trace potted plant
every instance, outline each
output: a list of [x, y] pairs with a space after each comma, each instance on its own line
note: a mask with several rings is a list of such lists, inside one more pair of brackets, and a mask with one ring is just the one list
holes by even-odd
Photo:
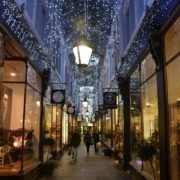
[[153, 172], [153, 176], [155, 180], [155, 172], [152, 161], [153, 160], [153, 156], [154, 158], [157, 154], [157, 148], [150, 139], [144, 139], [140, 142], [142, 143], [137, 144], [136, 149], [138, 157], [142, 160], [142, 165], [141, 170], [143, 170], [143, 161], [149, 161]]
[[44, 145], [48, 147], [47, 160], [49, 159], [49, 155], [52, 149], [55, 144], [55, 140], [54, 139], [50, 137], [46, 137], [44, 140]]
[[55, 140], [51, 137], [48, 137], [44, 138], [43, 144], [48, 147], [47, 160], [43, 165], [42, 163], [41, 169], [41, 173], [44, 175], [52, 175], [55, 168], [57, 168], [59, 164], [57, 160], [53, 159], [49, 159], [49, 155], [52, 150], [52, 148], [53, 148], [55, 144]]
[[58, 167], [59, 165], [58, 161], [54, 160], [55, 159], [51, 159], [47, 161], [43, 164], [42, 164], [41, 168], [41, 172], [44, 176], [45, 175], [51, 176], [53, 173], [54, 169]]

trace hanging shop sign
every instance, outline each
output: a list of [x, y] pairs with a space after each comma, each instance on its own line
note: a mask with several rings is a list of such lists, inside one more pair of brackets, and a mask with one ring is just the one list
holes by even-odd
[[64, 104], [65, 100], [65, 90], [61, 90], [53, 89], [51, 92], [51, 103], [56, 104]]
[[75, 106], [71, 106], [71, 105], [67, 107], [67, 113], [70, 114], [74, 114], [75, 112]]
[[104, 92], [103, 95], [103, 107], [107, 109], [116, 109], [117, 108], [116, 97], [116, 92]]
[[41, 48], [39, 43], [38, 43], [37, 39], [34, 34], [33, 34], [26, 21], [23, 17], [23, 15], [22, 13], [15, 3], [15, 2], [7, 0], [2, 0], [4, 1], [0, 1], [0, 25], [5, 28], [6, 28], [7, 31], [10, 32], [17, 41], [19, 43], [31, 60], [35, 61], [34, 63], [38, 64], [42, 66], [45, 66], [45, 62], [42, 61], [46, 59], [47, 59]]

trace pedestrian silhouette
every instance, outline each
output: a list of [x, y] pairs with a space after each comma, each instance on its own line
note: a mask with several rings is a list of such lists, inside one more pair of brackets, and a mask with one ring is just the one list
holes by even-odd
[[80, 144], [81, 140], [80, 135], [77, 128], [76, 130], [75, 128], [75, 132], [73, 132], [71, 140], [72, 154], [72, 158], [75, 162], [77, 159], [77, 155], [78, 147]]
[[94, 144], [94, 149], [96, 154], [98, 151], [97, 143], [99, 142], [99, 135], [95, 130], [92, 135]]
[[90, 131], [90, 129], [88, 129], [85, 134], [84, 137], [84, 142], [86, 146], [87, 154], [89, 154], [90, 144], [91, 146], [92, 141], [92, 137]]

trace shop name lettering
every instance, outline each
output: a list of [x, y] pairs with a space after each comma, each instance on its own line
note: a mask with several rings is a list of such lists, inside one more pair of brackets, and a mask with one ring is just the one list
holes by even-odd
[[36, 52], [35, 48], [34, 48], [36, 44], [32, 42], [32, 39], [30, 39], [30, 36], [25, 30], [21, 23], [16, 20], [13, 16], [13, 12], [12, 14], [8, 8], [7, 8], [5, 9], [4, 9], [1, 15], [1, 16], [4, 20], [5, 22], [12, 31], [16, 36], [21, 43], [22, 43], [23, 47], [27, 50], [31, 57], [36, 58], [34, 57], [38, 56], [38, 52]]

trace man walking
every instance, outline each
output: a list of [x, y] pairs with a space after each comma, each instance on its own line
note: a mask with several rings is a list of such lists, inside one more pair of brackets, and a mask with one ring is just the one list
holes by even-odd
[[84, 142], [86, 146], [87, 154], [89, 154], [90, 144], [91, 146], [92, 141], [92, 137], [90, 131], [90, 129], [88, 129], [85, 134], [84, 137]]
[[75, 162], [77, 159], [77, 151], [78, 147], [80, 144], [81, 140], [80, 135], [77, 128], [76, 130], [75, 128], [75, 132], [73, 132], [71, 140], [72, 154], [72, 158]]

